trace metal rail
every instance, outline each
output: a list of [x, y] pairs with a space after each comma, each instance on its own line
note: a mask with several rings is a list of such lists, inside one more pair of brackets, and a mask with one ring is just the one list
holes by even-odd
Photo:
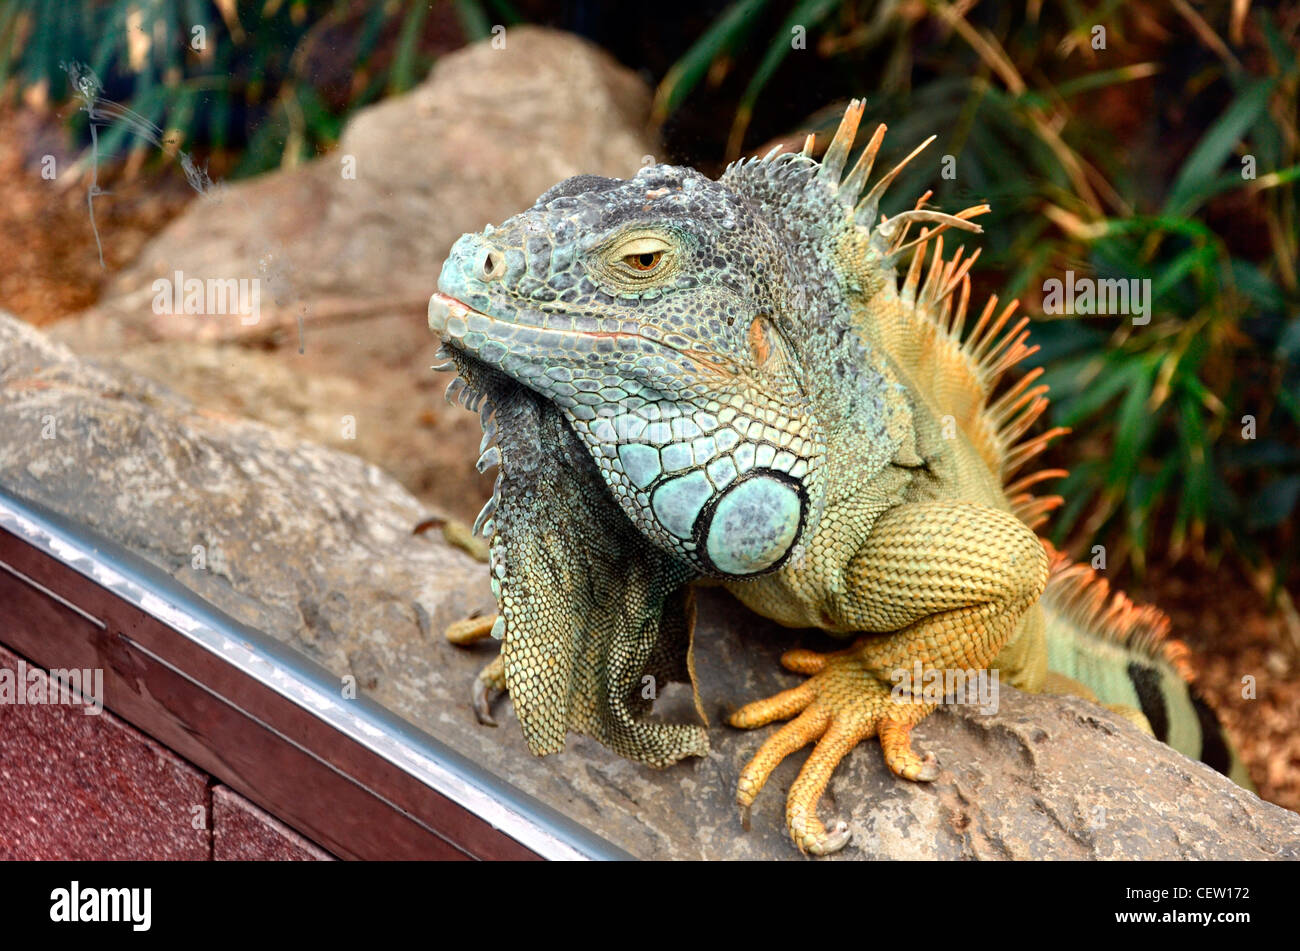
[[339, 677], [273, 638], [231, 618], [138, 555], [43, 506], [0, 489], [0, 641], [44, 667], [103, 668], [105, 706], [341, 858], [368, 859], [625, 859], [631, 856], [365, 697], [343, 699]]

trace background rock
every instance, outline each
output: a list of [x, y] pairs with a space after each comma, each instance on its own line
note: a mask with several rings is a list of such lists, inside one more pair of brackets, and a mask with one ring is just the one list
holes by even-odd
[[[643, 858], [789, 858], [797, 855], [783, 830], [784, 796], [802, 761], [797, 755], [776, 770], [753, 810], [752, 832], [742, 833], [733, 802], [735, 777], [771, 727], [750, 735], [720, 725], [723, 704], [734, 706], [799, 682], [777, 666], [778, 654], [794, 644], [825, 650], [833, 643], [818, 632], [788, 632], [757, 618], [717, 589], [701, 591], [696, 639], [701, 689], [712, 723], [710, 756], [659, 772], [622, 760], [587, 738], [571, 737], [565, 753], [543, 759], [530, 757], [509, 709], [498, 710], [499, 729], [478, 726], [467, 703], [471, 680], [495, 648], [461, 650], [444, 643], [439, 631], [451, 618], [490, 607], [485, 567], [435, 539], [410, 535], [422, 507], [394, 481], [363, 461], [248, 421], [211, 414], [146, 379], [89, 366], [18, 320], [0, 314], [0, 482], [133, 548], [226, 611], [305, 652], [337, 674], [353, 674], [370, 696], [496, 773]], [[823, 819], [847, 818], [854, 843], [835, 858], [1300, 858], [1300, 816], [1267, 803], [1085, 701], [1026, 695], [1004, 687], [998, 712], [988, 716], [946, 707], [915, 730], [919, 748], [935, 751], [943, 769], [934, 785], [907, 784], [887, 773], [875, 741], [862, 744], [838, 769], [823, 802]], [[659, 700], [664, 716], [688, 717], [690, 695], [679, 684]], [[190, 567], [194, 544], [221, 548], [221, 567], [198, 572]], [[58, 438], [41, 438], [51, 417]]]
[[[582, 172], [628, 178], [655, 149], [645, 132], [651, 96], [643, 81], [599, 49], [570, 34], [523, 26], [511, 29], [505, 50], [482, 42], [441, 58], [420, 87], [361, 110], [348, 125], [335, 152], [305, 165], [221, 188], [193, 204], [145, 247], [137, 262], [114, 279], [95, 308], [54, 326], [50, 333], [83, 354], [122, 361], [127, 367], [173, 387], [209, 409], [252, 416], [363, 456], [394, 474], [428, 505], [472, 520], [492, 484], [472, 470], [480, 431], [475, 417], [432, 398], [434, 387], [447, 382], [429, 371], [438, 346], [426, 326], [426, 305], [449, 247], [462, 234], [517, 214], [557, 181]], [[154, 281], [180, 272], [188, 279], [260, 279], [260, 321], [247, 327], [235, 316], [172, 316], [153, 313]], [[343, 440], [344, 416], [356, 421], [357, 440]], [[245, 347], [274, 352], [279, 365], [245, 352]], [[228, 345], [208, 352], [195, 343]], [[343, 176], [354, 162], [355, 179]]]

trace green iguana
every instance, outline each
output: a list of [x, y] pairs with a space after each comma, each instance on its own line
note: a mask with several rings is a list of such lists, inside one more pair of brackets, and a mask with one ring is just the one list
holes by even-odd
[[[737, 801], [746, 811], [780, 760], [816, 740], [787, 798], [787, 827], [800, 850], [834, 852], [849, 839], [843, 822], [828, 832], [816, 813], [835, 765], [861, 740], [877, 735], [889, 769], [908, 780], [934, 780], [937, 762], [913, 749], [910, 730], [936, 707], [919, 691], [892, 698], [899, 671], [986, 670], [1027, 691], [1074, 693], [1106, 703], [1178, 749], [1244, 779], [1210, 710], [1195, 694], [1164, 615], [1109, 592], [1106, 582], [1051, 550], [1033, 531], [1060, 499], [1032, 496], [1030, 488], [1061, 470], [1015, 475], [1061, 429], [1022, 439], [1048, 404], [1035, 369], [994, 399], [1001, 374], [1032, 352], [1024, 319], [991, 300], [965, 335], [972, 256], [944, 258], [941, 230], [971, 230], [984, 204], [952, 215], [917, 206], [887, 219], [877, 213], [880, 196], [920, 147], [861, 196], [886, 128], [880, 126], [844, 176], [864, 106], [854, 100], [820, 163], [805, 149], [732, 164], [716, 182], [689, 168], [654, 165], [627, 181], [582, 175], [553, 186], [529, 210], [454, 244], [428, 308], [457, 376], [448, 392], [482, 413], [485, 431], [479, 469], [500, 464], [495, 491], [474, 528], [486, 536], [498, 615], [454, 625], [448, 636], [460, 643], [489, 633], [504, 640], [501, 656], [479, 676], [474, 707], [486, 718], [490, 691], [508, 688], [531, 751], [558, 752], [569, 730], [591, 735], [625, 757], [660, 767], [709, 749], [705, 726], [644, 720], [643, 678], [693, 682], [693, 582], [714, 578], [751, 609], [788, 627], [821, 629], [852, 643], [839, 652], [790, 651], [781, 663], [809, 677], [802, 685], [740, 708], [729, 722], [744, 729], [789, 720], [764, 741], [739, 778]], [[900, 287], [894, 263], [912, 247], [916, 252]]]

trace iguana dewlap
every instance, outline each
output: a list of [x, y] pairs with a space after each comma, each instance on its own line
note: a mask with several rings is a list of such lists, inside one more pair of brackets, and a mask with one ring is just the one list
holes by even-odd
[[[1022, 439], [1048, 404], [1034, 370], [994, 399], [999, 376], [1028, 354], [1026, 322], [991, 300], [966, 334], [970, 257], [945, 259], [940, 230], [967, 230], [986, 205], [947, 215], [922, 207], [882, 220], [877, 203], [902, 164], [862, 195], [885, 129], [881, 125], [845, 176], [863, 106], [854, 102], [820, 163], [805, 150], [735, 163], [715, 182], [688, 168], [654, 166], [625, 181], [582, 175], [553, 187], [529, 210], [454, 244], [429, 307], [430, 327], [446, 341], [462, 399], [484, 413], [482, 468], [500, 463], [497, 487], [477, 526], [489, 540], [491, 581], [500, 614], [452, 632], [457, 639], [489, 631], [503, 639], [502, 657], [480, 676], [480, 713], [489, 687], [508, 688], [530, 747], [538, 755], [560, 750], [570, 729], [591, 735], [627, 757], [660, 767], [709, 749], [704, 726], [647, 721], [646, 681], [692, 680], [693, 581], [713, 577], [756, 612], [791, 627], [819, 627], [847, 641], [839, 653], [789, 652], [782, 664], [808, 677], [800, 686], [740, 708], [729, 721], [745, 729], [789, 721], [765, 740], [739, 778], [738, 801], [746, 810], [781, 759], [815, 742], [787, 798], [787, 826], [800, 849], [826, 854], [848, 841], [844, 824], [827, 831], [816, 806], [837, 763], [863, 738], [878, 737], [890, 770], [913, 781], [936, 778], [936, 761], [912, 748], [911, 729], [935, 708], [920, 692], [891, 695], [899, 673], [998, 670], [1002, 680], [1032, 691], [1077, 692], [1116, 707], [1182, 751], [1230, 764], [1213, 716], [1190, 689], [1164, 616], [1109, 593], [1105, 582], [1056, 554], [1033, 531], [1059, 499], [1032, 497], [1029, 488], [1060, 471], [1015, 475], [1058, 431]], [[894, 262], [914, 247], [911, 265], [900, 287]]]

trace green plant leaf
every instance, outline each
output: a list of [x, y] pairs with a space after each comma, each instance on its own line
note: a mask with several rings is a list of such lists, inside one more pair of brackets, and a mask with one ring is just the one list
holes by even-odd
[[1100, 460], [1083, 460], [1073, 466], [1068, 476], [1055, 486], [1055, 491], [1067, 500], [1063, 507], [1056, 513], [1052, 521], [1051, 538], [1058, 546], [1063, 545], [1066, 538], [1096, 496], [1096, 486], [1099, 482], [1102, 464]]
[[1131, 355], [1116, 351], [1103, 358], [1104, 366], [1086, 390], [1074, 397], [1052, 403], [1054, 424], [1063, 426], [1074, 427], [1098, 412], [1108, 403], [1127, 388], [1136, 388], [1147, 373], [1144, 363]]
[[753, 28], [768, 0], [740, 0], [729, 7], [670, 69], [655, 91], [654, 116], [658, 122], [672, 114], [694, 89], [716, 59], [740, 43]]
[[1281, 71], [1285, 75], [1295, 72], [1300, 64], [1295, 51], [1291, 46], [1278, 32], [1271, 13], [1267, 8], [1260, 6], [1255, 9], [1256, 17], [1271, 53], [1279, 66]]
[[[411, 0], [400, 31], [389, 82], [390, 89], [394, 92], [404, 91], [414, 86], [417, 81], [417, 60], [418, 44], [423, 24], [429, 9], [428, 0]], [[463, 13], [461, 4], [457, 3], [457, 14]]]
[[523, 22], [523, 18], [514, 5], [506, 0], [489, 0], [489, 4], [497, 13], [503, 24], [508, 26]]
[[1224, 114], [1211, 126], [1186, 160], [1166, 200], [1164, 208], [1167, 214], [1187, 215], [1213, 194], [1219, 171], [1224, 162], [1246, 135], [1251, 126], [1264, 114], [1277, 80], [1270, 77], [1255, 80], [1247, 85]]
[[1152, 429], [1152, 419], [1148, 411], [1148, 403], [1155, 377], [1156, 363], [1147, 356], [1128, 368], [1124, 378], [1128, 381], [1128, 388], [1120, 404], [1116, 425], [1114, 448], [1106, 481], [1112, 487], [1123, 488], [1135, 474]]
[[1276, 350], [1276, 357], [1282, 361], [1290, 361], [1300, 356], [1300, 315], [1289, 318], [1279, 338]]
[[455, 5], [458, 18], [470, 41], [480, 41], [491, 36], [491, 22], [487, 13], [477, 0], [455, 0]]
[[752, 116], [753, 108], [762, 90], [792, 49], [792, 34], [794, 29], [801, 27], [806, 31], [810, 31], [830, 13], [841, 5], [841, 0], [799, 0], [774, 37], [739, 101], [730, 137], [728, 152], [733, 155], [738, 154], [742, 146], [743, 137]]
[[[1159, 71], [1159, 64], [1135, 64], [1114, 69], [1091, 72], [1056, 85], [1052, 91], [1056, 99], [1067, 99], [1078, 94], [1119, 84], [1148, 78], [1152, 73], [1139, 67], [1143, 66], [1154, 67]], [[1019, 98], [1028, 106], [1047, 107], [1051, 105], [1050, 98], [1030, 89]]]

